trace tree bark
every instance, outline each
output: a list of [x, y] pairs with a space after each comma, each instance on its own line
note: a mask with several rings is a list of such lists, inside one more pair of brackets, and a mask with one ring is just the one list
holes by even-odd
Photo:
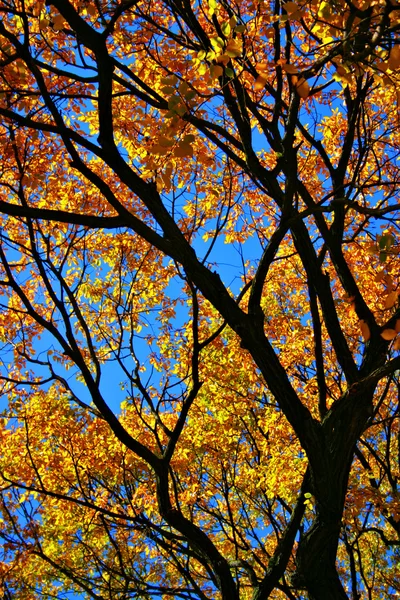
[[335, 564], [338, 538], [340, 530], [340, 519], [335, 522], [322, 519], [318, 517], [311, 528], [305, 535], [300, 544], [297, 554], [297, 573], [293, 582], [296, 586], [307, 589], [310, 600], [348, 600], [348, 597], [340, 581]]
[[315, 520], [300, 542], [296, 558], [297, 571], [294, 584], [307, 589], [310, 600], [343, 600], [348, 598], [339, 578], [335, 564], [349, 475], [354, 454], [355, 445], [369, 418], [375, 386], [359, 386], [356, 393], [352, 388], [346, 392], [324, 419], [321, 427], [322, 441], [319, 448], [323, 450], [319, 456], [315, 454], [310, 456], [311, 489], [315, 500]]

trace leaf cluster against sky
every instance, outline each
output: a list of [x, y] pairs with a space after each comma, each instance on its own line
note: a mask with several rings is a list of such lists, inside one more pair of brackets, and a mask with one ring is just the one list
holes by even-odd
[[1, 390], [7, 402], [1, 423], [1, 582], [5, 598], [76, 597], [121, 599], [149, 597], [218, 600], [393, 598], [399, 593], [399, 379], [400, 320], [399, 297], [399, 128], [400, 6], [388, 0], [275, 2], [159, 0], [33, 2], [0, 1], [0, 286]]

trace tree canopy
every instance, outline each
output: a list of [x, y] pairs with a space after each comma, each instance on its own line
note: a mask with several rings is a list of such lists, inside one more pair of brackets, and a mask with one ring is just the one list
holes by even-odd
[[4, 599], [83, 598], [93, 599], [168, 598], [220, 600], [396, 598], [400, 592], [399, 398], [400, 338], [399, 275], [400, 111], [400, 5], [393, 0], [94, 0], [0, 0], [0, 360], [2, 402], [0, 478], [0, 582]]

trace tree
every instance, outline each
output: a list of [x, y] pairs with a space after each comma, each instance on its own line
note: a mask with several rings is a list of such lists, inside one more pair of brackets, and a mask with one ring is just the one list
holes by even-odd
[[400, 322], [399, 289], [399, 123], [400, 7], [394, 0], [274, 1], [107, 0], [0, 1], [1, 291], [2, 397], [8, 399], [1, 423], [1, 580], [4, 598], [150, 598], [223, 599], [308, 598], [317, 600], [397, 597], [400, 535], [399, 456]]

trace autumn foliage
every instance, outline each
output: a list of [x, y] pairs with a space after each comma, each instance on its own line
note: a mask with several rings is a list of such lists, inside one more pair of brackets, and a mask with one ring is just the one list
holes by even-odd
[[400, 341], [400, 5], [394, 0], [122, 0], [0, 0], [0, 368], [2, 401], [0, 471], [0, 586], [5, 599], [70, 598], [117, 599], [144, 598], [220, 600], [397, 598], [400, 593], [399, 397]]

